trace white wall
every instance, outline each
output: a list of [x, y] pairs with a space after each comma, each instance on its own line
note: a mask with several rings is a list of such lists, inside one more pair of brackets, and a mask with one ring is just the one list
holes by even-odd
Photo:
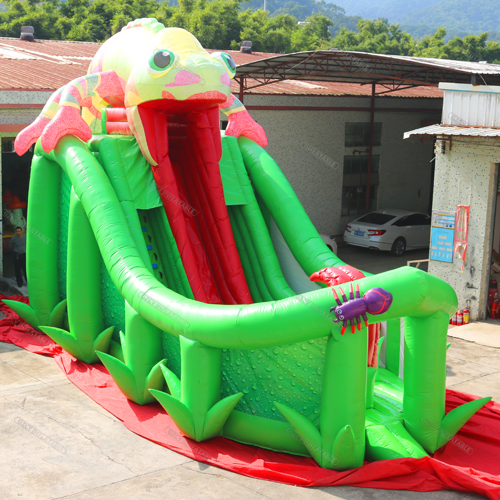
[[27, 107], [34, 104], [45, 104], [48, 100], [51, 95], [52, 95], [53, 91], [10, 91], [2, 90], [0, 93], [0, 104], [7, 104], [22, 105]]
[[[39, 108], [30, 108], [26, 109], [20, 108], [0, 108], [0, 125], [27, 125], [33, 122], [38, 116], [42, 110]], [[17, 136], [17, 131], [10, 135]]]
[[[249, 95], [244, 96], [244, 105], [249, 106], [296, 106], [366, 108], [366, 110], [327, 111], [303, 110], [250, 109], [251, 116], [265, 128], [269, 139], [268, 151], [277, 162], [291, 184], [319, 232], [327, 234], [342, 234], [345, 224], [357, 216], [341, 217], [341, 200], [344, 156], [352, 154], [353, 150], [367, 150], [367, 147], [345, 148], [345, 122], [369, 122], [370, 97], [279, 96]], [[373, 153], [380, 155], [378, 208], [398, 208], [427, 211], [430, 203], [432, 143], [403, 141], [404, 131], [420, 127], [423, 120], [439, 123], [442, 99], [415, 98], [377, 97], [375, 103], [375, 122], [382, 122], [382, 145], [374, 148]], [[377, 111], [377, 108], [396, 108], [404, 111]], [[417, 113], [408, 109], [418, 108]]]
[[472, 321], [484, 318], [489, 280], [492, 234], [497, 187], [497, 169], [495, 164], [500, 162], [500, 139], [484, 138], [462, 138], [454, 137], [451, 152], [447, 143], [445, 153], [438, 152], [436, 156], [436, 167], [434, 189], [433, 210], [455, 211], [458, 203], [467, 203], [470, 195], [470, 213], [468, 247], [463, 272], [458, 261], [447, 263], [436, 261], [430, 261], [429, 272], [441, 278], [450, 284], [457, 294], [459, 310], [465, 308], [469, 299], [471, 305], [470, 312]]
[[[378, 208], [396, 208], [428, 212], [431, 201], [431, 178], [432, 166], [431, 161], [434, 157], [433, 142], [421, 143], [419, 139], [409, 140], [403, 140], [403, 134], [407, 126], [418, 128], [427, 115], [416, 113], [381, 113], [382, 120], [382, 146], [376, 149], [380, 150], [381, 160]], [[439, 115], [435, 113], [436, 123], [438, 123]], [[375, 117], [377, 122], [377, 113]]]

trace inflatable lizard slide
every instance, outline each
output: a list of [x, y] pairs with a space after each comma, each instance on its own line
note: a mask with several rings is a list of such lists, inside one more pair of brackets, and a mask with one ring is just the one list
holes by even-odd
[[[456, 295], [448, 284], [420, 270], [407, 267], [370, 277], [340, 261], [323, 243], [282, 172], [263, 147], [267, 145], [266, 134], [229, 90], [236, 67], [229, 53], [207, 53], [190, 33], [178, 28], [166, 28], [154, 19], [135, 20], [101, 46], [86, 74], [54, 93], [36, 121], [17, 136], [16, 151], [21, 155], [36, 142], [30, 182], [27, 257], [30, 305], [9, 301], [9, 305], [31, 326], [46, 333], [73, 356], [87, 363], [102, 362], [127, 398], [141, 405], [159, 401], [184, 435], [199, 442], [219, 436], [273, 450], [313, 457], [321, 467], [343, 471], [379, 459], [426, 456], [446, 444], [466, 421], [490, 399], [486, 398], [464, 404], [445, 415], [446, 341], [449, 318], [457, 309]], [[387, 324], [385, 369], [377, 363], [381, 322]], [[400, 318], [404, 318], [404, 365], [401, 376], [393, 358], [400, 355]], [[221, 140], [219, 112], [228, 115], [229, 125]]]

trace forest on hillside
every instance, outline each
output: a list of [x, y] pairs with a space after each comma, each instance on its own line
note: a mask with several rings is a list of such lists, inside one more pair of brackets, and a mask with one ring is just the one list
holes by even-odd
[[0, 12], [0, 37], [19, 37], [20, 27], [26, 25], [34, 26], [36, 38], [102, 42], [123, 28], [129, 21], [144, 17], [154, 17], [166, 26], [182, 27], [193, 33], [205, 47], [219, 50], [238, 49], [241, 40], [251, 40], [255, 51], [286, 53], [308, 50], [326, 50], [332, 48], [386, 54], [404, 55], [474, 61], [500, 62], [500, 42], [488, 40], [488, 33], [448, 39], [445, 28], [439, 28], [431, 34], [420, 38], [414, 38], [397, 24], [390, 23], [385, 19], [372, 20], [347, 16], [343, 8], [323, 0], [301, 0], [300, 6], [306, 9], [299, 12], [294, 10], [297, 2], [278, 0], [267, 0], [267, 7], [273, 11], [252, 8], [254, 1], [230, 0], [179, 0], [174, 5], [167, 1], [147, 0], [3, 0], [5, 10]]
[[[399, 23], [401, 28], [418, 38], [432, 33], [439, 27], [444, 27], [447, 31], [448, 37], [463, 36], [470, 34], [480, 34], [488, 31], [490, 38], [500, 38], [500, 0], [419, 0], [419, 2], [404, 2], [400, 0], [379, 0], [375, 2], [371, 0], [331, 0], [346, 10], [347, 16], [358, 16], [371, 19], [386, 18], [392, 23]], [[297, 0], [301, 5], [305, 0]]]
[[[299, 21], [305, 21], [310, 16], [314, 14], [318, 14], [329, 18], [333, 23], [329, 31], [335, 36], [339, 32], [342, 27], [351, 30], [356, 30], [357, 23], [363, 18], [358, 15], [347, 16], [345, 9], [340, 6], [325, 0], [266, 0], [266, 8], [272, 16], [283, 14], [289, 14], [295, 17]], [[253, 10], [263, 9], [264, 4], [263, 0], [249, 0], [241, 4], [243, 9], [249, 8]]]
[[[425, 27], [429, 30], [444, 26], [449, 33], [463, 34], [479, 34], [483, 32], [488, 32], [491, 37], [498, 38], [500, 30], [500, 0], [441, 0], [434, 5], [426, 7], [420, 4], [415, 10], [398, 20], [403, 26], [409, 25], [416, 26]], [[416, 29], [415, 34], [419, 33]]]

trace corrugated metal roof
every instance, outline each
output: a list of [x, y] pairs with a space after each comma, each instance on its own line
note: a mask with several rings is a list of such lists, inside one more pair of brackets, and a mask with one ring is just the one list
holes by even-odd
[[[270, 57], [281, 55], [276, 53], [253, 52], [249, 54], [238, 51], [232, 50], [227, 50], [223, 51], [230, 54], [233, 58], [236, 64], [236, 65], [240, 65], [257, 61], [262, 59], [266, 59]], [[209, 53], [218, 52], [218, 50], [212, 49], [206, 49]]]
[[35, 52], [39, 52], [49, 56], [64, 57], [70, 58], [75, 57], [87, 57], [92, 58], [102, 44], [98, 43], [48, 40], [36, 40], [33, 42], [24, 41], [16, 38], [0, 37], [0, 44], [9, 46], [20, 51]]
[[419, 57], [415, 57], [395, 55], [384, 55], [383, 58], [394, 60], [396, 62], [401, 61], [405, 61], [419, 65], [424, 64], [430, 67], [449, 69], [448, 70], [465, 72], [475, 74], [487, 74], [496, 75], [500, 74], [500, 65], [483, 62], [458, 61], [454, 60], [440, 59]]
[[[0, 90], [55, 90], [72, 80], [86, 74], [89, 63], [101, 45], [97, 43], [44, 40], [24, 41], [14, 38], [0, 38]], [[264, 95], [291, 95], [304, 96], [308, 95], [335, 96], [370, 96], [370, 86], [328, 81], [319, 83], [307, 81], [285, 80], [280, 82], [245, 91], [245, 93]], [[403, 89], [386, 95], [393, 97], [423, 97], [442, 98], [442, 91], [434, 87], [422, 87]], [[236, 51], [228, 51], [238, 65], [251, 63], [277, 55], [258, 52], [247, 54]], [[239, 83], [232, 81], [232, 92], [239, 94]], [[216, 52], [209, 48], [207, 52]]]
[[[335, 82], [321, 82], [321, 85], [317, 85], [318, 82], [308, 82], [300, 81], [287, 80], [245, 90], [245, 95], [281, 95], [338, 96], [358, 96], [365, 97], [371, 95], [371, 86], [358, 84]], [[420, 86], [397, 90], [383, 95], [383, 97], [432, 98], [442, 98], [444, 92], [433, 86]], [[232, 87], [232, 91], [237, 95], [239, 91], [239, 83], [233, 80]], [[315, 87], [303, 87], [303, 83], [317, 84]], [[376, 86], [376, 92], [386, 90], [383, 86]]]
[[[371, 96], [371, 90], [370, 86], [352, 83], [348, 83], [335, 81], [321, 81], [297, 80], [287, 79], [254, 88], [255, 79], [248, 79], [248, 89], [245, 89], [245, 94], [264, 95], [311, 95], [334, 96]], [[404, 89], [400, 89], [387, 94], [386, 97], [418, 97], [443, 98], [443, 92], [434, 86], [419, 86]], [[267, 61], [274, 57], [283, 57], [283, 54], [274, 54], [258, 52], [247, 54], [236, 51], [229, 50], [225, 52], [230, 53], [238, 67], [238, 72], [242, 65], [247, 65], [263, 60]], [[233, 81], [232, 86], [233, 93], [239, 93], [239, 82]], [[381, 92], [388, 89], [381, 86], [377, 86], [377, 92]], [[210, 53], [215, 51], [207, 48]]]
[[86, 74], [89, 63], [101, 45], [97, 43], [93, 43], [41, 40], [30, 42], [12, 38], [0, 38], [0, 90], [56, 90], [79, 76]]
[[500, 128], [477, 127], [469, 126], [454, 126], [437, 124], [435, 125], [427, 126], [404, 133], [404, 140], [415, 135], [446, 136], [458, 136], [481, 137], [500, 137]]
[[384, 55], [350, 51], [342, 51], [333, 49], [325, 51], [310, 51], [281, 55], [246, 63], [237, 68], [236, 78], [243, 82], [245, 89], [267, 84], [272, 81], [294, 79], [321, 82], [328, 81], [356, 83], [374, 83], [386, 85], [390, 91], [395, 86], [436, 85], [440, 82], [469, 83], [477, 77], [477, 84], [500, 85], [500, 65], [474, 62], [468, 62], [394, 55]]
[[0, 59], [0, 90], [55, 90], [65, 85], [72, 80], [86, 74], [88, 63], [60, 64], [43, 60], [14, 60], [10, 59], [6, 60]]

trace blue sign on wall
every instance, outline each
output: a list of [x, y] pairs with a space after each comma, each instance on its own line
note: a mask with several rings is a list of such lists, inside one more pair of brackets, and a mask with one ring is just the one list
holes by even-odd
[[433, 260], [452, 263], [453, 261], [453, 251], [454, 233], [454, 229], [449, 229], [437, 227], [432, 227], [431, 244], [430, 259]]

